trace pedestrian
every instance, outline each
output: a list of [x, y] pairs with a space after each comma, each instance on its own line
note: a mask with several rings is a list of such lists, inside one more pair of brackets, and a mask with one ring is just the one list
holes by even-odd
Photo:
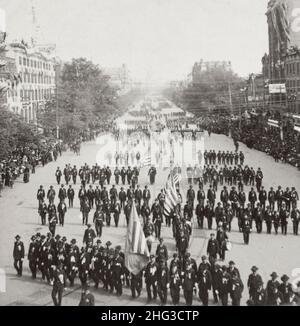
[[62, 297], [63, 293], [66, 283], [66, 276], [64, 270], [62, 261], [61, 263], [60, 261], [58, 265], [54, 270], [54, 280], [52, 292], [52, 299], [55, 307], [56, 306], [61, 306], [62, 302]]

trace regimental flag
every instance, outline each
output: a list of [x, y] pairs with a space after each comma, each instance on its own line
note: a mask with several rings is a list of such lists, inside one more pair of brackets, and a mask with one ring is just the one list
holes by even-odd
[[132, 205], [132, 208], [128, 226], [127, 231], [125, 249], [125, 265], [128, 270], [135, 275], [136, 275], [148, 264], [150, 255], [141, 223], [140, 222], [135, 205]]
[[168, 178], [166, 185], [166, 186], [164, 189], [165, 195], [164, 210], [164, 214], [165, 216], [169, 216], [176, 206], [179, 200], [175, 187], [174, 177], [172, 173], [171, 173]]

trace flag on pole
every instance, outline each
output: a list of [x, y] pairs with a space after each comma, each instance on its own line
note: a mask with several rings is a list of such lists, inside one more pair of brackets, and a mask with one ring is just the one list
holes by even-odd
[[181, 180], [181, 176], [176, 172], [174, 175], [173, 179], [174, 183], [174, 185], [178, 184]]
[[125, 249], [125, 265], [128, 270], [136, 276], [148, 263], [150, 254], [148, 248], [143, 230], [138, 216], [134, 203], [132, 206], [131, 213], [127, 230]]
[[169, 217], [172, 211], [176, 206], [178, 202], [179, 199], [175, 188], [174, 177], [172, 173], [171, 173], [168, 178], [166, 185], [166, 186], [164, 189], [165, 194], [164, 211], [164, 215]]

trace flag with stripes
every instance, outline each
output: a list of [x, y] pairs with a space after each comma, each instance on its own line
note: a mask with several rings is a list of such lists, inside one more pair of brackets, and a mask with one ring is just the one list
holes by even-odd
[[148, 155], [143, 159], [142, 164], [143, 167], [147, 166], [151, 166], [151, 157], [152, 156]]
[[173, 179], [174, 183], [174, 185], [178, 184], [181, 180], [181, 176], [176, 172], [174, 175]]
[[125, 265], [128, 270], [135, 275], [136, 275], [148, 264], [150, 255], [141, 223], [140, 222], [135, 205], [132, 205], [131, 213], [127, 230], [125, 249]]
[[165, 194], [164, 211], [164, 215], [169, 217], [172, 211], [176, 206], [178, 202], [178, 196], [175, 187], [174, 177], [172, 173], [171, 173], [168, 178], [165, 189], [164, 190]]

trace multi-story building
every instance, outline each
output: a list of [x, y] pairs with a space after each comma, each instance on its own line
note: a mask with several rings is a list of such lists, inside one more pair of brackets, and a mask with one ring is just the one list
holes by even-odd
[[56, 64], [54, 59], [50, 58], [44, 53], [29, 48], [23, 43], [13, 43], [6, 46], [5, 53], [6, 60], [7, 60], [15, 65], [15, 71], [7, 80], [8, 87], [7, 94], [7, 105], [9, 109], [17, 114], [21, 115], [26, 122], [36, 124], [37, 118], [37, 111], [44, 108], [46, 101], [51, 99], [55, 91], [55, 68]]
[[112, 67], [102, 68], [104, 74], [109, 78], [109, 82], [113, 87], [117, 88], [120, 93], [128, 92], [130, 90], [131, 84], [130, 78], [129, 75], [129, 71], [125, 63], [120, 67]]

